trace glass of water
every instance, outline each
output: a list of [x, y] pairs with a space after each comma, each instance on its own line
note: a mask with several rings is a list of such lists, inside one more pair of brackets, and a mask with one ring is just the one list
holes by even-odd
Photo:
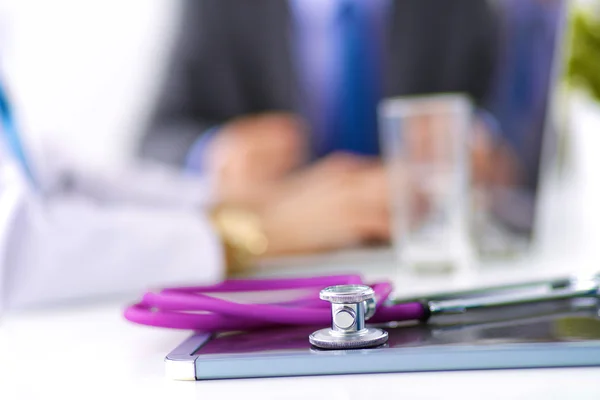
[[442, 94], [426, 96], [411, 96], [387, 99], [382, 102], [379, 109], [380, 130], [384, 161], [389, 174], [392, 203], [393, 229], [393, 241], [401, 265], [419, 270], [454, 271], [470, 267], [474, 253], [472, 249], [469, 218], [470, 204], [470, 167], [469, 146], [473, 108], [469, 99], [461, 94]]

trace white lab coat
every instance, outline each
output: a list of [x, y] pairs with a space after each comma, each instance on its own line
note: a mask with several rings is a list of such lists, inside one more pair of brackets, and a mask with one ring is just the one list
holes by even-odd
[[29, 159], [34, 162], [37, 185], [33, 185], [6, 146], [0, 139], [0, 311], [109, 295], [134, 294], [146, 289], [169, 285], [211, 283], [221, 280], [224, 274], [222, 249], [204, 211], [210, 200], [206, 185], [197, 179], [183, 176], [179, 173], [157, 167], [136, 168], [102, 175], [87, 172], [82, 163], [71, 161], [46, 147], [29, 152]]

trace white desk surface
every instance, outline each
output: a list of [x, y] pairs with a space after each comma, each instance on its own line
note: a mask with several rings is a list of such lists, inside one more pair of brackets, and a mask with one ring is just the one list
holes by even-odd
[[[0, 399], [94, 399], [98, 398], [191, 399], [286, 399], [322, 398], [327, 394], [332, 400], [356, 398], [459, 398], [464, 399], [499, 398], [600, 399], [600, 368], [387, 374], [373, 375], [285, 378], [192, 382], [169, 381], [164, 376], [163, 357], [190, 334], [128, 324], [121, 316], [124, 301], [107, 304], [91, 304], [74, 307], [30, 312], [5, 318], [0, 327]], [[494, 283], [561, 274], [571, 270], [564, 257], [548, 255], [507, 265], [484, 266], [480, 271], [461, 278], [420, 278], [404, 273], [393, 273], [400, 293], [415, 293], [470, 286], [482, 283]], [[394, 271], [387, 252], [380, 252], [372, 255], [356, 253], [329, 257], [330, 266], [319, 269], [318, 273], [362, 272], [364, 276], [379, 280]], [[301, 266], [292, 265], [285, 272], [290, 275], [296, 273]], [[354, 259], [357, 264], [333, 263], [331, 257], [340, 261]], [[304, 269], [303, 274], [318, 272], [315, 267]], [[367, 256], [370, 261], [368, 266], [358, 267]]]
[[327, 396], [333, 400], [363, 398], [383, 399], [388, 398], [532, 399], [600, 399], [600, 368], [421, 373], [383, 374], [369, 375], [256, 379], [192, 382], [169, 381], [164, 375], [163, 357], [190, 334], [186, 332], [168, 331], [129, 324], [121, 316], [123, 303], [97, 305], [84, 305], [67, 309], [40, 311], [9, 317], [0, 328], [0, 400], [33, 399], [103, 399], [108, 398], [157, 399], [315, 399]]
[[[427, 398], [492, 399], [496, 398], [553, 399], [600, 399], [600, 368], [421, 373], [235, 380], [195, 382], [168, 381], [164, 376], [163, 357], [190, 334], [131, 325], [122, 319], [123, 301], [35, 311], [9, 316], [0, 322], [0, 400], [33, 399], [94, 399], [98, 398], [169, 399], [305, 399], [328, 398], [332, 400], [366, 398]], [[394, 269], [389, 252], [380, 252], [376, 254], [348, 253], [320, 258], [288, 261], [286, 269], [276, 274], [282, 275], [327, 273], [360, 272], [370, 279], [393, 277], [399, 293], [412, 294], [490, 284], [576, 272], [600, 270], [599, 222], [600, 184], [597, 174], [600, 158], [595, 154], [600, 148], [598, 112], [586, 113], [584, 108], [577, 120], [581, 126], [575, 146], [579, 147], [576, 168], [585, 172], [567, 180], [568, 186], [547, 200], [537, 249], [531, 256], [512, 262], [483, 266], [475, 272], [453, 277], [417, 277]]]

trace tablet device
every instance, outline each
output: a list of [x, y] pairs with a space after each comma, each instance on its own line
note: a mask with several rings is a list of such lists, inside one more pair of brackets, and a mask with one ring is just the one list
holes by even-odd
[[412, 323], [381, 326], [389, 332], [389, 342], [377, 348], [352, 350], [322, 350], [312, 347], [307, 340], [311, 332], [324, 327], [283, 327], [251, 332], [233, 332], [214, 335], [203, 333], [194, 334], [166, 357], [166, 370], [168, 377], [178, 380], [202, 380], [236, 378], [247, 378], [404, 372], [559, 367], [600, 366], [600, 320], [597, 309], [593, 309], [536, 315], [513, 319], [497, 319], [458, 325], [439, 325]]

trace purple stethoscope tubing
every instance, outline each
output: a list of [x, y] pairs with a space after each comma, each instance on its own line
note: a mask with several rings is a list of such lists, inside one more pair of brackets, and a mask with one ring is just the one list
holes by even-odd
[[[128, 321], [144, 325], [174, 329], [192, 330], [200, 332], [217, 332], [256, 329], [273, 326], [286, 325], [327, 325], [331, 323], [331, 308], [328, 302], [319, 299], [318, 292], [325, 287], [337, 285], [364, 284], [359, 275], [338, 275], [306, 278], [230, 280], [214, 285], [168, 288], [155, 292], [148, 292], [143, 295], [141, 301], [126, 308], [124, 316]], [[421, 303], [417, 302], [389, 305], [385, 302], [393, 290], [390, 282], [380, 282], [369, 285], [374, 289], [377, 305], [376, 314], [369, 320], [374, 323], [425, 319], [427, 315], [426, 307]], [[295, 289], [315, 289], [312, 293], [291, 301], [285, 301], [270, 303], [241, 303], [210, 296], [215, 293], [260, 292]]]

